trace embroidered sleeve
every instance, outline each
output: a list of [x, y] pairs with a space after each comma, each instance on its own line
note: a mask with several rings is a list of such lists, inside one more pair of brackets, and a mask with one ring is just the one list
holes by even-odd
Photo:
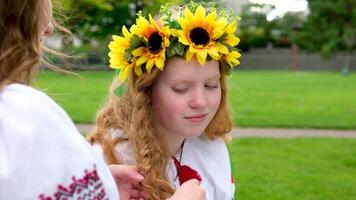
[[73, 176], [70, 185], [63, 185], [59, 183], [57, 186], [57, 190], [52, 194], [40, 194], [38, 198], [40, 200], [47, 200], [70, 199], [89, 199], [104, 200], [108, 200], [109, 198], [106, 193], [104, 186], [97, 172], [96, 166], [94, 165], [93, 169], [89, 170], [85, 170], [82, 177], [77, 177]]

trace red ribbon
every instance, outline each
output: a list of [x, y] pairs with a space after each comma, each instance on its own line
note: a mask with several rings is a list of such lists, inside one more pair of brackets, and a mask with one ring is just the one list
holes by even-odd
[[200, 183], [202, 180], [202, 179], [198, 172], [195, 170], [186, 165], [181, 165], [179, 161], [173, 156], [172, 156], [175, 165], [177, 169], [177, 173], [179, 178], [180, 185], [181, 185], [185, 182], [192, 179], [197, 179]]

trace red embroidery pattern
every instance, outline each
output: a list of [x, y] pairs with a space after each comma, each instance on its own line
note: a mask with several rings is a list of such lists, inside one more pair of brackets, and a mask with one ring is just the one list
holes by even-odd
[[87, 199], [96, 200], [105, 200], [109, 199], [106, 194], [103, 184], [100, 179], [97, 173], [96, 167], [94, 164], [94, 169], [90, 171], [85, 169], [85, 174], [82, 178], [78, 179], [73, 176], [72, 179], [72, 183], [67, 187], [60, 184], [57, 187], [57, 191], [52, 195], [48, 196], [44, 194], [40, 194], [39, 197], [40, 200], [65, 200], [74, 199], [83, 200]]

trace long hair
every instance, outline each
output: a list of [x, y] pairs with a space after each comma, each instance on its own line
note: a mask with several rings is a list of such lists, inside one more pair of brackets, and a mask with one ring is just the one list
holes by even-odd
[[[166, 199], [174, 194], [174, 189], [170, 184], [166, 173], [167, 169], [167, 165], [170, 157], [168, 147], [163, 136], [159, 136], [156, 128], [153, 122], [154, 118], [152, 104], [152, 89], [155, 81], [160, 74], [159, 70], [155, 68], [149, 73], [145, 73], [138, 78], [133, 72], [129, 77], [129, 79], [125, 86], [125, 91], [122, 97], [116, 96], [114, 92], [118, 85], [117, 80], [112, 83], [108, 100], [105, 106], [98, 114], [95, 127], [93, 131], [88, 137], [89, 142], [93, 144], [96, 143], [100, 144], [103, 148], [105, 158], [108, 164], [123, 164], [120, 153], [115, 151], [115, 146], [125, 141], [131, 145], [139, 170], [145, 177], [142, 186], [145, 191], [149, 192], [151, 199], [157, 200]], [[225, 65], [220, 64], [221, 101], [217, 112], [206, 129], [204, 134], [211, 139], [218, 137], [224, 137], [231, 129], [231, 123], [227, 109], [227, 92], [225, 76]], [[120, 130], [124, 132], [124, 136], [120, 138], [116, 138], [112, 137], [110, 131], [116, 129]]]
[[[22, 83], [29, 85], [33, 79], [34, 76], [38, 70], [42, 59], [43, 50], [62, 56], [60, 55], [64, 55], [53, 51], [43, 46], [39, 39], [39, 21], [42, 10], [44, 6], [44, 0], [0, 0], [0, 79], [0, 90], [7, 84], [14, 82]], [[67, 34], [71, 33], [59, 23], [52, 18], [52, 23], [55, 28]], [[58, 69], [56, 67], [46, 62], [51, 68]], [[60, 9], [59, 4], [55, 1], [58, 5], [58, 10]]]
[[35, 66], [39, 65], [41, 58], [41, 45], [39, 41], [38, 25], [39, 21], [40, 10], [42, 7], [43, 1], [37, 0], [38, 1], [24, 0], [0, 0], [0, 79], [0, 88], [9, 82], [20, 82], [28, 85], [31, 81], [33, 76], [37, 69]]

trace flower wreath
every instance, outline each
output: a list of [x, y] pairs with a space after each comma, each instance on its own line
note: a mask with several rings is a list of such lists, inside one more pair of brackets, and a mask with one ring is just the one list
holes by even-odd
[[[202, 66], [208, 60], [222, 60], [232, 68], [240, 63], [237, 59], [241, 56], [236, 47], [240, 40], [235, 34], [237, 26], [236, 20], [228, 21], [226, 16], [217, 16], [217, 11], [213, 9], [206, 14], [206, 10], [201, 4], [195, 8], [186, 7], [179, 10], [175, 13], [168, 9], [163, 14], [159, 19], [155, 20], [149, 14], [148, 20], [139, 13], [135, 24], [131, 26], [129, 30], [124, 26], [122, 28], [122, 36], [113, 35], [113, 40], [109, 45], [110, 68], [119, 69], [119, 79], [125, 81], [132, 71], [138, 76], [146, 72], [150, 73], [153, 67], [163, 70], [166, 57], [179, 56], [185, 58], [187, 62], [191, 60], [194, 55]], [[171, 17], [175, 14], [180, 17]], [[194, 8], [196, 13], [191, 12]]]

